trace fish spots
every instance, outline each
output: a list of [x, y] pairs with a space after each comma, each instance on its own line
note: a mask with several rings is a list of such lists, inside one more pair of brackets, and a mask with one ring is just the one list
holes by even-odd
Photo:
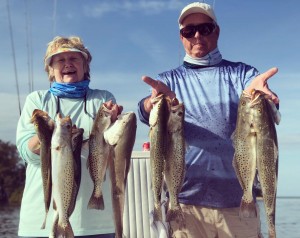
[[181, 189], [185, 173], [185, 151], [184, 128], [183, 126], [184, 122], [185, 109], [183, 104], [178, 102], [176, 98], [172, 100], [162, 95], [160, 95], [154, 99], [154, 105], [150, 115], [150, 143], [151, 141], [150, 153], [152, 177], [152, 185], [154, 196], [154, 220], [161, 220], [162, 218], [160, 205], [160, 201], [162, 189], [163, 176], [164, 176], [169, 194], [170, 200], [166, 216], [166, 221], [176, 221], [182, 225], [184, 222], [183, 215], [178, 200], [178, 195]]
[[255, 208], [253, 200], [253, 183], [257, 172], [261, 186], [263, 199], [267, 216], [269, 230], [269, 234], [275, 234], [275, 215], [276, 195], [277, 185], [278, 163], [278, 145], [274, 119], [277, 117], [271, 114], [275, 113], [273, 106], [270, 110], [270, 104], [262, 91], [254, 90], [249, 94], [243, 92], [241, 96], [238, 111], [238, 115], [236, 127], [233, 138], [233, 142], [235, 150], [233, 162], [233, 166], [244, 193], [242, 199], [240, 209], [240, 215], [242, 218], [256, 216]]

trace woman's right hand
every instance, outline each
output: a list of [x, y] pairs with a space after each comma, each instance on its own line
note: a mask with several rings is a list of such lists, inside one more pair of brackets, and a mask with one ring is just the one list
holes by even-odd
[[28, 147], [30, 150], [31, 151], [36, 154], [39, 155], [40, 155], [40, 141], [37, 135], [35, 135], [29, 139], [28, 143]]

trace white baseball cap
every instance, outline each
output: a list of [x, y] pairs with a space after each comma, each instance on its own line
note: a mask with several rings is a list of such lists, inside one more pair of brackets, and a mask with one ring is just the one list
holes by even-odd
[[209, 5], [205, 3], [198, 2], [194, 2], [190, 4], [189, 4], [182, 9], [184, 10], [182, 10], [178, 20], [180, 30], [182, 27], [183, 29], [182, 22], [186, 16], [187, 16], [194, 13], [201, 13], [206, 15], [212, 19], [217, 25], [217, 19], [214, 12], [213, 8]]

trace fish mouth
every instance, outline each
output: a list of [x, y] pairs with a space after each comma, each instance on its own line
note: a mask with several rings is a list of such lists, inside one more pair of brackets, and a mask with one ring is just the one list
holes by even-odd
[[165, 94], [160, 93], [158, 94], [153, 98], [150, 99], [152, 104], [154, 104], [158, 102], [163, 99], [164, 95]]
[[250, 104], [250, 107], [254, 107], [256, 105], [260, 102], [260, 98], [262, 94], [260, 91], [255, 90], [253, 91], [252, 92]]
[[259, 104], [261, 100], [261, 96], [266, 96], [264, 92], [263, 92], [259, 90], [253, 89], [249, 92], [251, 93], [244, 91], [243, 92], [244, 97], [249, 99], [250, 101], [249, 103], [250, 107], [254, 107], [255, 105]]

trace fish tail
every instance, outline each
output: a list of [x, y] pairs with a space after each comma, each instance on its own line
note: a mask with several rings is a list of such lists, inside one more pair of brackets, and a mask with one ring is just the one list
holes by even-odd
[[168, 209], [166, 216], [166, 222], [176, 221], [178, 223], [183, 224], [184, 222], [184, 216], [180, 206], [178, 205], [173, 208]]
[[270, 230], [269, 230], [268, 234], [269, 232], [268, 236], [269, 234], [269, 238], [276, 238], [276, 235], [275, 228]]
[[93, 193], [89, 201], [88, 205], [88, 209], [91, 209], [104, 210], [104, 201], [102, 193], [99, 197], [97, 197], [93, 194], [95, 193]]
[[275, 222], [275, 219], [272, 219], [268, 218], [268, 232], [269, 238], [276, 238]]
[[253, 200], [250, 202], [246, 202], [243, 200], [242, 199], [240, 206], [240, 210], [239, 214], [241, 218], [252, 218], [257, 217], [257, 212], [255, 204]]
[[59, 224], [58, 223], [55, 231], [55, 237], [61, 237], [70, 238], [74, 237], [74, 235], [73, 230], [69, 221], [68, 222], [66, 227], [64, 227]]

